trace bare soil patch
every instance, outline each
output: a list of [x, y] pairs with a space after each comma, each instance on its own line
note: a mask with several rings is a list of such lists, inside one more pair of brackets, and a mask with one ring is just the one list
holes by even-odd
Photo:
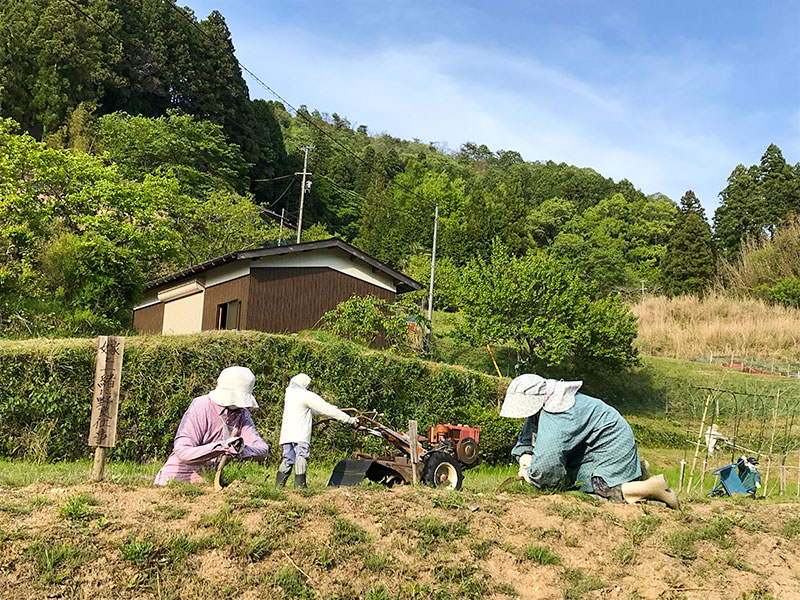
[[220, 493], [201, 485], [197, 491], [103, 484], [59, 488], [41, 484], [0, 490], [0, 599], [79, 598], [83, 599], [320, 598], [387, 600], [391, 598], [552, 599], [783, 599], [800, 598], [800, 505], [750, 502], [714, 502], [689, 504], [677, 512], [658, 506], [610, 505], [567, 495], [533, 496], [511, 491], [499, 494], [445, 493], [420, 487], [328, 489], [316, 488], [305, 494], [239, 482]]

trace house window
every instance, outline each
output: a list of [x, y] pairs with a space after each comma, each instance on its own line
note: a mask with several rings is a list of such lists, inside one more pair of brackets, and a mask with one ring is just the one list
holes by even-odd
[[241, 301], [238, 299], [217, 305], [216, 322], [216, 329], [221, 330], [229, 330], [238, 329], [239, 323], [239, 317]]

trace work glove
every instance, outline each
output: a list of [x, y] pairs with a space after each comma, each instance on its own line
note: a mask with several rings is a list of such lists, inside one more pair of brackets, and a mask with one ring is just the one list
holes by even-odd
[[241, 436], [237, 436], [223, 440], [223, 447], [228, 453], [233, 454], [239, 454], [244, 446], [244, 441]]
[[532, 460], [532, 454], [528, 453], [524, 453], [519, 458], [519, 465], [518, 476], [523, 477], [527, 481], [529, 481], [528, 476], [528, 468], [530, 467]]
[[357, 417], [353, 416], [348, 416], [344, 422], [345, 423], [352, 426], [355, 426], [359, 424], [359, 421]]

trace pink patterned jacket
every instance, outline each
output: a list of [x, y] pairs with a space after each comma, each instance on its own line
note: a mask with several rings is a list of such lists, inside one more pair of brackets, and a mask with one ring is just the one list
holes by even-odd
[[[201, 471], [205, 468], [214, 468], [222, 454], [231, 454], [241, 459], [264, 460], [268, 453], [268, 446], [258, 434], [248, 410], [244, 409], [236, 413], [229, 413], [225, 408], [214, 403], [209, 396], [205, 395], [194, 399], [185, 413], [177, 430], [172, 453], [155, 478], [154, 485], [163, 487], [171, 478], [194, 483], [203, 482]], [[238, 436], [243, 437], [244, 445], [238, 455], [228, 444], [228, 438], [235, 427], [238, 431]]]

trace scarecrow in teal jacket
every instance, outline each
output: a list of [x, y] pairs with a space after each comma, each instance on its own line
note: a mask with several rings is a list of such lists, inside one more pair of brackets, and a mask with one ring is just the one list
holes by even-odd
[[514, 379], [509, 386], [500, 416], [526, 419], [512, 451], [520, 466], [519, 474], [528, 482], [540, 488], [553, 488], [566, 477], [571, 483], [579, 483], [582, 491], [599, 495], [618, 502], [635, 502], [650, 498], [661, 500], [673, 507], [677, 507], [677, 498], [662, 474], [643, 481], [637, 481], [642, 475], [641, 465], [633, 433], [629, 425], [617, 410], [598, 399], [578, 392], [582, 385], [581, 381], [558, 381], [527, 373]]

